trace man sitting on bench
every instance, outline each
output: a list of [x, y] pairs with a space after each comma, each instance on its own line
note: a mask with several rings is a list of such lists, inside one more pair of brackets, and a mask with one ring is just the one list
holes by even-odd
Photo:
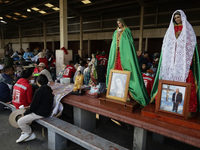
[[11, 88], [12, 90], [13, 80], [14, 70], [12, 66], [6, 66], [3, 68], [3, 72], [4, 73], [0, 74], [0, 101], [7, 103], [7, 102], [11, 102], [12, 100], [12, 96], [11, 92], [12, 94]]
[[36, 138], [35, 134], [33, 133], [31, 127], [27, 124], [29, 123], [37, 119], [38, 119], [49, 116], [52, 110], [53, 103], [54, 97], [52, 93], [53, 92], [51, 88], [46, 84], [48, 84], [48, 80], [46, 76], [42, 74], [36, 79], [36, 82], [39, 87], [37, 91], [35, 93], [29, 109], [25, 111], [25, 112], [22, 116], [17, 122], [22, 131], [21, 135], [17, 141], [16, 139], [16, 143], [20, 143], [19, 142], [32, 140]]
[[29, 70], [23, 70], [21, 74], [21, 77], [14, 86], [13, 91], [13, 98], [12, 102], [16, 108], [17, 109], [19, 109], [19, 106], [24, 105], [24, 107], [26, 107], [30, 105], [32, 100], [33, 96], [32, 86], [29, 84], [29, 80], [30, 80], [32, 76], [32, 72]]

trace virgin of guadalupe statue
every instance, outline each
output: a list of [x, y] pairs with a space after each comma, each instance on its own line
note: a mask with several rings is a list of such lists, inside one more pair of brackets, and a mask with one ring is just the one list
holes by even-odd
[[159, 79], [166, 80], [182, 82], [192, 83], [190, 100], [189, 105], [189, 113], [199, 111], [200, 105], [199, 100], [200, 96], [200, 92], [198, 87], [200, 87], [200, 83], [199, 81], [200, 77], [199, 62], [199, 58], [196, 40], [196, 36], [192, 27], [188, 21], [187, 22], [187, 18], [185, 14], [182, 10], [176, 10], [172, 15], [171, 21], [168, 29], [164, 37], [161, 56], [159, 63], [158, 70], [152, 90], [151, 95], [151, 103], [155, 100], [157, 96], [158, 84]]
[[126, 25], [123, 19], [119, 18], [117, 21], [118, 26], [113, 35], [108, 62], [107, 70], [106, 85], [107, 87], [108, 85], [109, 76], [110, 72], [110, 69], [130, 71], [131, 73], [129, 85], [129, 93], [132, 98], [136, 101], [143, 106], [146, 106], [149, 102], [148, 94], [147, 93], [143, 80], [138, 62], [137, 55], [134, 47], [134, 43], [131, 31], [130, 30]]
[[89, 83], [89, 85], [96, 86], [97, 84], [97, 70], [96, 72], [98, 61], [97, 63], [96, 55], [94, 54], [92, 54], [92, 58], [89, 64], [87, 65], [90, 66], [90, 73], [91, 77]]

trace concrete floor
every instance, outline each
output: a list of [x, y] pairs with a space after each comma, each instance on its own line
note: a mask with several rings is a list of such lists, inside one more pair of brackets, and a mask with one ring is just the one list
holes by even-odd
[[[33, 130], [37, 137], [34, 141], [24, 142], [17, 144], [15, 142], [18, 138], [20, 136], [21, 130], [13, 127], [9, 124], [8, 120], [9, 114], [12, 112], [9, 110], [5, 110], [1, 112], [0, 113], [0, 150], [47, 150], [47, 130], [38, 124], [34, 123], [31, 125]], [[132, 145], [133, 137], [133, 132], [134, 128], [135, 127], [126, 125], [127, 124], [119, 123], [122, 125], [119, 125], [107, 118], [101, 117], [100, 115], [100, 119], [97, 122], [97, 126], [94, 132], [96, 134], [100, 136], [116, 143], [129, 149], [131, 149]], [[199, 150], [199, 148], [196, 148], [187, 144], [165, 137], [164, 138], [163, 142], [159, 141], [162, 138], [158, 137], [157, 140], [153, 138], [153, 133], [151, 132], [147, 132], [147, 141], [146, 150]], [[70, 141], [68, 143], [68, 148], [65, 149], [68, 150], [83, 150], [85, 149], [77, 145]], [[61, 118], [70, 122], [73, 122], [73, 118], [68, 116], [64, 115]], [[44, 131], [44, 135], [43, 137], [42, 131]]]

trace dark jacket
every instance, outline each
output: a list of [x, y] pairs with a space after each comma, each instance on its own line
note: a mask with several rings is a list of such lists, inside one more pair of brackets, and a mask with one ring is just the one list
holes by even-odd
[[[176, 99], [176, 103], [177, 102], [181, 103], [182, 101], [182, 93], [178, 92]], [[175, 102], [176, 91], [174, 94], [173, 92], [172, 98], [172, 102]]]
[[25, 115], [32, 113], [36, 113], [34, 114], [42, 116], [44, 117], [48, 117], [51, 113], [54, 99], [54, 97], [52, 93], [52, 89], [48, 86], [41, 86], [35, 93], [29, 109], [27, 110], [26, 111], [24, 114]]
[[12, 100], [12, 90], [13, 78], [12, 78], [6, 74], [2, 73], [1, 75], [0, 73], [0, 101], [7, 102], [13, 101]]
[[142, 56], [138, 58], [139, 65], [141, 66], [142, 64], [146, 64], [146, 67], [148, 65], [149, 61], [148, 59], [143, 56]]
[[7, 66], [13, 66], [14, 65], [13, 60], [14, 62], [13, 58], [9, 57], [11, 56], [6, 55], [4, 59], [4, 65]]
[[1, 74], [0, 75], [0, 82], [5, 82], [7, 84], [13, 85], [13, 80], [14, 82], [13, 78], [12, 78], [8, 75], [3, 73]]
[[3, 82], [1, 82], [0, 85], [0, 101], [4, 102], [8, 102], [12, 101], [12, 97], [10, 91], [10, 90], [7, 84]]

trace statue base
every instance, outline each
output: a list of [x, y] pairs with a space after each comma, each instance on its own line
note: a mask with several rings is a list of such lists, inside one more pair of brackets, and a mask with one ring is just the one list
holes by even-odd
[[182, 117], [183, 118], [177, 117], [179, 116], [163, 113], [162, 112], [156, 113], [155, 110], [155, 104], [148, 104], [147, 106], [143, 108], [141, 112], [142, 116], [144, 116], [150, 118], [151, 118], [165, 122], [166, 122], [180, 126], [181, 126], [197, 130], [200, 130], [200, 124], [199, 120], [200, 116], [200, 113], [195, 113], [195, 116], [191, 117], [193, 118], [189, 118], [186, 120]]
[[85, 92], [85, 90], [81, 89], [81, 93], [78, 89], [78, 91], [72, 91], [72, 93], [70, 94], [75, 95], [79, 95], [80, 96], [84, 94]]
[[132, 100], [125, 102], [120, 101], [106, 98], [106, 95], [105, 94], [101, 94], [101, 97], [99, 99], [100, 104], [108, 107], [114, 108], [120, 111], [120, 110], [123, 111], [129, 112], [131, 113], [140, 106], [138, 103], [133, 100]]

